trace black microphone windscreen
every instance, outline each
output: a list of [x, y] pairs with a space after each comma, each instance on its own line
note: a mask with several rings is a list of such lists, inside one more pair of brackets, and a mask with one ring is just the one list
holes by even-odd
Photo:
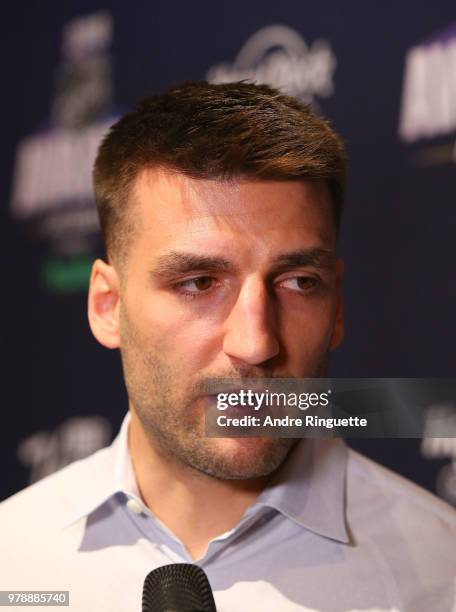
[[216, 612], [215, 602], [207, 576], [201, 568], [193, 564], [181, 563], [179, 564], [171, 564], [160, 567], [150, 572], [146, 577], [143, 590], [142, 607], [142, 612]]

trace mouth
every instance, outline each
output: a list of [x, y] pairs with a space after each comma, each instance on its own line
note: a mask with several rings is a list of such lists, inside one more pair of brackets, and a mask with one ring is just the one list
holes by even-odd
[[235, 379], [231, 380], [223, 379], [210, 379], [206, 381], [206, 391], [205, 395], [209, 396], [221, 394], [221, 393], [228, 394], [235, 394], [239, 395], [241, 391], [247, 392], [250, 391], [254, 393], [264, 392], [266, 389], [266, 384], [265, 379], [257, 378], [252, 378], [250, 379]]
[[258, 400], [259, 394], [264, 395], [265, 387], [253, 389], [249, 386], [248, 388], [231, 387], [224, 391], [219, 391], [216, 393], [209, 393], [204, 396], [204, 403], [206, 408], [211, 411], [229, 416], [235, 417], [239, 415], [251, 414], [255, 414], [262, 402]]

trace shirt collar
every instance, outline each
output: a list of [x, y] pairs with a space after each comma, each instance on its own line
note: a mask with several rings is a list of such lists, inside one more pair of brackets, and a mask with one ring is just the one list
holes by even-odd
[[[245, 519], [262, 507], [271, 507], [303, 527], [323, 536], [346, 543], [350, 541], [345, 521], [345, 477], [347, 458], [347, 449], [341, 439], [303, 439], [295, 446], [290, 455], [246, 514]], [[69, 526], [78, 520], [87, 516], [113, 495], [120, 492], [144, 505], [140, 496], [128, 447], [128, 429], [130, 421], [130, 413], [126, 414], [119, 433], [110, 446], [99, 451], [90, 458], [67, 467], [61, 473], [62, 492], [69, 510], [64, 525]], [[78, 478], [69, 491], [66, 485], [65, 471], [75, 469]]]
[[348, 544], [350, 539], [345, 520], [345, 488], [347, 457], [347, 448], [341, 439], [319, 438], [321, 439], [302, 439], [295, 447], [288, 458], [274, 476], [252, 507], [264, 506], [273, 508], [305, 528], [326, 537]]
[[66, 470], [76, 469], [77, 479], [70, 492], [66, 488], [63, 492], [67, 505], [70, 510], [66, 516], [65, 526], [69, 526], [82, 518], [87, 516], [108, 499], [119, 492], [137, 500], [143, 505], [139, 492], [128, 447], [128, 430], [131, 417], [129, 411], [123, 421], [118, 434], [109, 447], [102, 449], [87, 459], [79, 461], [62, 470], [62, 482], [65, 483]]

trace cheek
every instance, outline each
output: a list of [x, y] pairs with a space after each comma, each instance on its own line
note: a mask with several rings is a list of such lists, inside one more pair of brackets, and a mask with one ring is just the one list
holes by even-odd
[[183, 305], [160, 296], [143, 302], [135, 308], [135, 327], [139, 331], [144, 349], [155, 352], [162, 358], [179, 368], [185, 367], [186, 369], [199, 367], [212, 357], [216, 344], [217, 331], [220, 327], [219, 316], [212, 310], [195, 304], [196, 300], [188, 300], [188, 304]]
[[329, 348], [330, 342], [332, 337], [335, 319], [335, 305], [333, 301], [318, 300], [314, 302], [305, 302], [300, 308], [288, 309], [284, 314], [279, 325], [282, 341], [286, 347], [289, 354], [301, 358], [306, 356], [317, 355], [326, 352]]

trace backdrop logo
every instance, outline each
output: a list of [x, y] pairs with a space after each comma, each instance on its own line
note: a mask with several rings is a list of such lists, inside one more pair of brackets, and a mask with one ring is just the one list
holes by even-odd
[[64, 26], [62, 37], [62, 57], [56, 73], [56, 88], [48, 119], [43, 126], [18, 144], [11, 201], [11, 215], [19, 221], [25, 222], [36, 240], [46, 243], [45, 256], [41, 263], [43, 283], [47, 289], [66, 292], [86, 288], [93, 254], [99, 243], [99, 222], [92, 194], [91, 170], [100, 140], [113, 121], [112, 104], [112, 69], [109, 49], [112, 39], [112, 20], [110, 14], [104, 11], [71, 20]]
[[[456, 23], [445, 30], [440, 32], [421, 44], [410, 49], [406, 57], [402, 101], [399, 125], [399, 136], [405, 143], [414, 143], [421, 140], [452, 136], [456, 131]], [[430, 163], [442, 163], [456, 160], [454, 144], [452, 142], [446, 145], [431, 148], [420, 155], [423, 161]]]
[[296, 96], [309, 103], [315, 103], [315, 97], [328, 98], [334, 91], [333, 77], [337, 63], [336, 58], [328, 41], [322, 39], [316, 40], [309, 47], [299, 33], [291, 28], [281, 25], [273, 25], [261, 29], [251, 36], [240, 50], [234, 62], [224, 62], [211, 67], [207, 73], [207, 79], [214, 83], [223, 83], [244, 80], [271, 85], [291, 95]]
[[[102, 123], [101, 125], [92, 125], [79, 130], [61, 128], [34, 135], [23, 140], [18, 147], [16, 159], [16, 170], [12, 202], [12, 212], [17, 219], [27, 220], [40, 215], [40, 214], [74, 208], [77, 203], [84, 203], [92, 199], [91, 176], [91, 164], [101, 138], [106, 132], [109, 124]], [[47, 222], [44, 227], [51, 228]]]
[[111, 427], [109, 422], [105, 417], [97, 416], [85, 417], [73, 417], [68, 419], [53, 431], [39, 431], [22, 441], [18, 448], [18, 457], [22, 464], [30, 468], [29, 484], [31, 484], [79, 459], [85, 458], [101, 448], [109, 444], [111, 437]]

